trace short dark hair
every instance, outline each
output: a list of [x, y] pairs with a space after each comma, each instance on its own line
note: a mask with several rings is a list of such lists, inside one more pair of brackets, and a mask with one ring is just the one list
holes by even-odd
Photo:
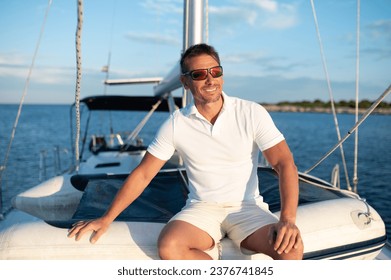
[[181, 72], [184, 73], [188, 71], [188, 69], [186, 69], [185, 62], [186, 59], [194, 57], [205, 54], [208, 55], [212, 56], [218, 63], [220, 66], [220, 60], [218, 52], [216, 51], [214, 47], [204, 43], [199, 43], [201, 44], [197, 44], [190, 47], [182, 54], [180, 62]]

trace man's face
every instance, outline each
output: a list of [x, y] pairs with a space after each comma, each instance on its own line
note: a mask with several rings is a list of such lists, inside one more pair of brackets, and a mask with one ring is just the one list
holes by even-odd
[[[223, 85], [224, 81], [222, 76], [215, 78], [214, 79], [209, 72], [205, 80], [194, 80], [189, 76], [181, 76], [181, 81], [185, 88], [190, 90], [192, 92], [195, 104], [197, 105], [201, 105], [209, 103], [213, 103], [219, 101], [221, 97]], [[209, 69], [216, 66], [219, 66], [218, 62], [212, 57], [208, 55], [202, 55], [186, 59], [185, 64], [189, 72], [198, 69]]]

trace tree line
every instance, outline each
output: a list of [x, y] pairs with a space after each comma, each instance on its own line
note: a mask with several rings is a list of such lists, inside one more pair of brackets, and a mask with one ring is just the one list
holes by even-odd
[[[308, 108], [330, 108], [331, 104], [331, 101], [325, 102], [321, 100], [317, 99], [313, 101], [296, 101], [292, 102], [288, 101], [282, 101], [275, 104], [275, 105], [280, 106], [294, 106]], [[334, 101], [334, 105], [337, 107], [350, 108], [356, 108], [356, 102], [355, 100], [345, 101], [347, 100], [343, 100], [339, 101]], [[373, 101], [370, 101], [366, 99], [362, 100], [358, 102], [358, 107], [363, 109], [367, 109], [368, 108], [373, 104]], [[377, 107], [378, 108], [391, 108], [391, 102], [386, 102], [382, 101]]]

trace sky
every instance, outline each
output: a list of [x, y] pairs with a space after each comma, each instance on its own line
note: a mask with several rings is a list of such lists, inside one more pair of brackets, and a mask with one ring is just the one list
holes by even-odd
[[[313, 0], [319, 29], [317, 34], [310, 0], [208, 0], [208, 34], [204, 40], [215, 47], [219, 53], [224, 71], [224, 90], [227, 94], [263, 103], [274, 103], [284, 101], [320, 100], [329, 102], [330, 96], [326, 78], [326, 69], [330, 82], [331, 98], [337, 101], [356, 99], [357, 0]], [[82, 70], [81, 97], [104, 94], [119, 94], [148, 95], [153, 94], [153, 85], [111, 86], [105, 87], [103, 81], [107, 75], [112, 79], [166, 76], [178, 61], [183, 47], [183, 0], [84, 0], [84, 17], [82, 33]], [[24, 95], [24, 104], [71, 104], [75, 101], [76, 70], [75, 37], [77, 21], [77, 0], [0, 0], [0, 103], [20, 103]], [[376, 100], [390, 84], [391, 48], [391, 0], [360, 0], [360, 14], [359, 99]], [[50, 7], [30, 80], [28, 76], [49, 2]], [[321, 55], [318, 33], [321, 39], [325, 64]], [[110, 70], [107, 74], [100, 70], [107, 64]], [[178, 89], [173, 95], [180, 95], [182, 90]], [[385, 101], [391, 102], [389, 95]]]

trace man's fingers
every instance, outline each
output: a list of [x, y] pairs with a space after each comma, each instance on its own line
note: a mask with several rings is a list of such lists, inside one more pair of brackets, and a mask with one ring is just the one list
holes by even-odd
[[68, 229], [68, 237], [70, 238], [74, 237], [77, 233], [79, 229], [77, 225], [73, 224], [75, 225], [72, 225], [72, 227]]
[[281, 254], [281, 252], [282, 252], [280, 248], [283, 246], [283, 242], [285, 234], [286, 229], [283, 227], [281, 228], [279, 228], [276, 234], [276, 236], [274, 244], [274, 250], [278, 252], [277, 253]]
[[95, 231], [93, 232], [90, 239], [90, 242], [94, 244], [105, 232], [107, 230], [101, 229], [97, 231]]
[[90, 230], [89, 223], [89, 222], [84, 221], [81, 221], [74, 223], [72, 228], [68, 230], [68, 237], [70, 238], [75, 237], [76, 242], [77, 241], [80, 240], [80, 239], [84, 233]]
[[78, 231], [75, 236], [75, 240], [78, 241], [79, 241], [84, 234], [86, 232], [91, 230], [89, 229], [88, 225], [81, 225]]
[[285, 225], [279, 227], [278, 229], [276, 238], [274, 244], [274, 250], [279, 254], [285, 253], [289, 253], [290, 252], [292, 248], [299, 248], [301, 241], [300, 233], [296, 226], [295, 225], [287, 224], [283, 224]]
[[81, 221], [77, 222], [72, 225], [73, 227], [68, 230], [68, 237], [70, 238], [75, 237], [75, 241], [79, 241], [85, 233], [92, 231], [92, 233], [90, 237], [90, 241], [91, 243], [95, 243], [106, 231], [107, 230], [107, 226], [106, 226], [99, 221], [97, 220], [95, 221]]
[[291, 235], [289, 239], [288, 243], [284, 249], [283, 247], [283, 252], [285, 253], [289, 253], [294, 246], [296, 242], [296, 237], [295, 235]]
[[285, 230], [280, 230], [279, 234], [277, 236], [277, 240], [278, 240], [275, 245], [275, 250], [276, 250], [278, 254], [282, 254], [286, 249], [289, 244], [290, 240], [290, 235], [288, 234], [286, 234]]

